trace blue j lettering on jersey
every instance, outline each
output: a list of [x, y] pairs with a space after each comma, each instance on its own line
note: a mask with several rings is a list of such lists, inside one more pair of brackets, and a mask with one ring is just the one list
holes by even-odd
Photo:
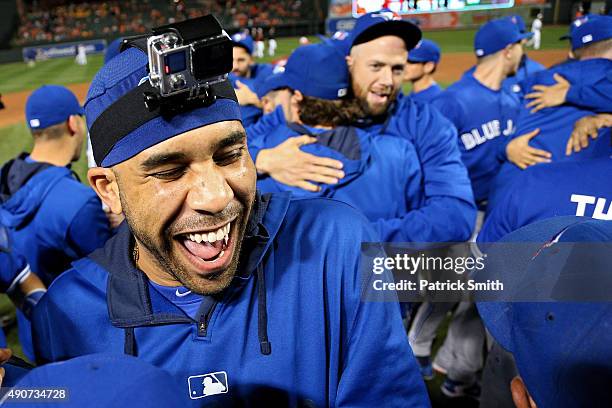
[[507, 136], [512, 135], [515, 129], [511, 119], [506, 120], [506, 126], [502, 131], [500, 120], [495, 119], [495, 120], [490, 121], [483, 124], [478, 128], [474, 128], [468, 132], [461, 135], [461, 139], [466, 150], [471, 150], [478, 146], [501, 135]]

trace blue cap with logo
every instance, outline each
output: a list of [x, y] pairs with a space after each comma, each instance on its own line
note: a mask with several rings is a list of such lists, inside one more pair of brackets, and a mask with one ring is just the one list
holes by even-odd
[[302, 46], [296, 49], [290, 56], [285, 66], [284, 72], [269, 76], [258, 88], [258, 94], [262, 96], [275, 89], [288, 88], [300, 91], [303, 95], [329, 100], [340, 99], [347, 95], [350, 84], [348, 70], [345, 58], [336, 47], [326, 43]]
[[[179, 383], [167, 372], [135, 357], [119, 354], [91, 354], [60, 362], [44, 365], [34, 369], [21, 378], [15, 387], [20, 388], [55, 389], [53, 399], [29, 400], [27, 407], [49, 407], [50, 401], [55, 401], [57, 405], [68, 408], [77, 407], [103, 407], [118, 406], [162, 408], [183, 407], [185, 403], [187, 391], [182, 392]], [[2, 406], [24, 406], [23, 401], [10, 399], [5, 395]]]
[[437, 64], [440, 60], [441, 51], [439, 46], [434, 42], [430, 40], [426, 39], [422, 39], [415, 47], [415, 48], [409, 51], [408, 58], [408, 62], [418, 62], [416, 63], [425, 62], [433, 62]]
[[[513, 354], [520, 374], [531, 396], [538, 406], [562, 407], [606, 407], [612, 399], [612, 333], [612, 306], [609, 289], [611, 283], [610, 264], [612, 260], [612, 222], [581, 217], [565, 216], [536, 222], [511, 233], [502, 239], [504, 259], [496, 261], [494, 248], [489, 252], [484, 272], [487, 278], [494, 276], [488, 270], [490, 261], [500, 269], [494, 272], [504, 279], [504, 292], [512, 290], [518, 298], [524, 291], [541, 292], [543, 301], [478, 302], [477, 307], [487, 329], [502, 347]], [[530, 242], [539, 243], [537, 251], [525, 250]]]
[[[109, 146], [109, 150], [103, 154], [97, 148], [94, 139], [103, 138], [108, 135], [95, 133], [93, 127], [101, 115], [114, 104], [140, 85], [148, 80], [148, 56], [137, 48], [129, 48], [113, 58], [101, 68], [92, 81], [85, 104], [87, 123], [92, 141], [94, 156], [98, 165], [104, 167], [109, 167], [129, 159], [144, 150], [170, 138], [197, 128], [219, 122], [235, 120], [241, 121], [239, 106], [235, 99], [217, 98], [210, 106], [203, 106], [181, 112], [169, 117], [161, 115], [155, 117], [132, 129], [126, 135], [120, 135], [120, 139]], [[135, 113], [129, 112], [119, 112], [127, 117]], [[227, 87], [232, 88], [227, 80]]]
[[492, 20], [483, 25], [478, 31], [475, 36], [474, 43], [474, 49], [477, 57], [483, 57], [497, 52], [502, 50], [507, 46], [532, 37], [534, 33], [521, 33], [517, 25], [507, 18], [501, 18]]
[[388, 9], [382, 9], [382, 10], [365, 14], [357, 19], [353, 28], [346, 39], [347, 43], [347, 53], [356, 45], [368, 42], [383, 36], [396, 36], [401, 38], [405, 43], [407, 51], [413, 49], [421, 39], [422, 35], [421, 31], [415, 24], [403, 19], [397, 14]]
[[254, 45], [254, 41], [252, 37], [248, 34], [244, 33], [236, 33], [231, 37], [234, 45], [240, 47], [244, 48], [249, 54], [253, 54]]
[[570, 32], [566, 38], [571, 39], [572, 50], [578, 49], [599, 41], [603, 41], [612, 38], [612, 16], [598, 15], [588, 15], [574, 21], [570, 27]]
[[66, 121], [72, 115], [83, 115], [84, 111], [76, 97], [70, 90], [65, 87], [56, 85], [45, 85], [35, 90], [29, 97], [25, 106], [27, 124], [31, 130], [40, 130]]

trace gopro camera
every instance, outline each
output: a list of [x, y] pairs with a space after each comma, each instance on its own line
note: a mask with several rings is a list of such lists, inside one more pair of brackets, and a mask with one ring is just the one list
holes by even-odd
[[151, 113], [160, 109], [165, 114], [171, 115], [198, 105], [205, 105], [213, 103], [217, 97], [224, 97], [222, 89], [233, 64], [233, 46], [230, 38], [214, 16], [209, 15], [155, 28], [148, 34], [127, 38], [123, 41], [122, 50], [128, 47], [136, 47], [148, 55], [148, 81], [151, 89], [143, 92], [145, 106]]
[[232, 45], [229, 36], [224, 32], [214, 37], [201, 39], [186, 45], [177, 31], [171, 31], [160, 35], [152, 36], [147, 39], [147, 47], [149, 63], [149, 80], [151, 85], [159, 89], [160, 96], [166, 97], [181, 93], [189, 93], [189, 97], [197, 97], [202, 89], [225, 80], [232, 67]]

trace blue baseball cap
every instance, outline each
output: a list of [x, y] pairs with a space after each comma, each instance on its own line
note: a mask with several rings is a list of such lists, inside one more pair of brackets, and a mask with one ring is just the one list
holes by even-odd
[[573, 22], [570, 27], [570, 32], [568, 36], [571, 42], [572, 50], [575, 50], [584, 47], [593, 43], [606, 40], [612, 38], [612, 16], [598, 15], [589, 15], [578, 19]]
[[111, 42], [107, 47], [105, 51], [104, 58], [104, 62], [105, 64], [111, 59], [120, 53], [121, 44], [123, 39], [122, 38], [118, 38]]
[[245, 33], [236, 33], [231, 37], [234, 45], [245, 49], [249, 54], [253, 53], [254, 46], [254, 42], [253, 38], [249, 35]]
[[379, 11], [368, 13], [358, 18], [355, 23], [354, 27], [350, 32], [346, 39], [347, 43], [346, 52], [349, 53], [351, 48], [357, 45], [371, 41], [382, 36], [388, 36], [388, 35], [400, 37], [405, 43], [407, 51], [413, 49], [421, 39], [422, 35], [421, 31], [415, 24], [403, 19], [397, 14], [388, 9], [383, 9]]
[[290, 56], [285, 66], [284, 72], [269, 76], [258, 88], [258, 94], [262, 96], [275, 89], [288, 88], [300, 91], [303, 95], [329, 100], [339, 99], [347, 95], [350, 86], [349, 75], [344, 55], [335, 47], [326, 43], [308, 45], [297, 48]]
[[[25, 375], [17, 384], [16, 388], [57, 389], [59, 393], [54, 393], [58, 399], [54, 400], [29, 401], [27, 407], [48, 407], [50, 401], [67, 408], [78, 407], [105, 407], [118, 406], [163, 408], [184, 406], [187, 390], [182, 391], [177, 381], [167, 372], [135, 357], [119, 354], [91, 354], [56, 363], [48, 364], [34, 369]], [[8, 399], [5, 395], [2, 406], [24, 406], [24, 401]], [[65, 390], [66, 399], [60, 399], [59, 390]]]
[[408, 62], [433, 62], [437, 64], [440, 60], [441, 51], [439, 46], [434, 42], [430, 40], [426, 39], [422, 39], [415, 47], [415, 48], [409, 51], [408, 58]]
[[481, 27], [475, 35], [474, 44], [475, 53], [477, 57], [483, 57], [492, 54], [504, 49], [507, 46], [521, 41], [524, 39], [533, 37], [533, 33], [521, 33], [517, 25], [507, 18], [501, 18], [489, 21]]
[[40, 130], [66, 121], [72, 115], [83, 115], [84, 111], [76, 97], [70, 90], [65, 87], [57, 85], [45, 85], [35, 90], [29, 97], [25, 106], [27, 124], [31, 130]]
[[[506, 255], [503, 262], [493, 262], [500, 268], [499, 272], [504, 278], [504, 291], [530, 290], [535, 286], [552, 294], [552, 301], [532, 302], [478, 302], [477, 307], [487, 329], [502, 347], [513, 354], [520, 374], [537, 405], [554, 407], [607, 406], [612, 399], [612, 346], [612, 303], [598, 296], [603, 295], [609, 298], [612, 235], [612, 222], [572, 216], [548, 219], [530, 224], [502, 238], [502, 243], [531, 242], [540, 243], [537, 252], [527, 251]], [[486, 273], [491, 259], [495, 255], [493, 251], [487, 254]], [[564, 299], [575, 299], [575, 301], [558, 301]]]
[[[93, 149], [94, 156], [98, 165], [104, 167], [110, 167], [129, 159], [144, 150], [170, 138], [194, 129], [215, 123], [234, 120], [241, 121], [240, 109], [228, 79], [225, 84], [235, 99], [217, 98], [211, 105], [199, 107], [189, 111], [182, 112], [170, 117], [157, 116], [131, 130], [127, 134], [113, 135], [121, 138], [116, 142], [112, 143], [109, 150], [98, 148], [98, 141], [112, 136], [107, 133], [121, 132], [112, 127], [103, 132], [96, 132], [94, 126], [99, 117], [114, 104], [135, 88], [142, 84], [148, 82], [148, 59], [145, 53], [135, 48], [129, 48], [112, 59], [100, 69], [92, 81], [85, 104], [85, 111]], [[131, 111], [119, 112], [127, 117], [135, 114]], [[120, 116], [114, 120], [123, 120]], [[139, 119], [133, 116], [129, 119]]]
[[516, 25], [521, 33], [525, 33], [527, 31], [526, 29], [526, 25], [525, 21], [522, 16], [518, 15], [507, 16], [506, 18]]

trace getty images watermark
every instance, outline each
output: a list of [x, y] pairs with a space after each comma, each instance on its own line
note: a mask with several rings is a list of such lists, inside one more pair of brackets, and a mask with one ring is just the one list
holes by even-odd
[[[601, 289], [612, 287], [612, 277], [587, 275], [588, 279], [574, 279], [578, 272], [585, 268], [594, 256], [608, 256], [612, 266], [612, 243], [595, 244], [591, 243], [556, 243], [552, 245], [548, 243], [499, 243], [478, 246], [474, 243], [362, 243], [361, 273], [364, 285], [363, 298], [367, 301], [435, 302], [488, 301], [612, 301], [612, 291]], [[577, 262], [563, 263], [571, 253]]]

